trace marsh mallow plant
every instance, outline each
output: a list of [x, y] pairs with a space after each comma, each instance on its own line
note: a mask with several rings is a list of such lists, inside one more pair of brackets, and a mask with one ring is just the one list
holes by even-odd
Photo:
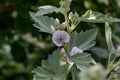
[[[58, 49], [54, 51], [53, 52], [48, 58], [47, 60], [42, 60], [41, 65], [42, 66], [39, 66], [32, 71], [34, 74], [33, 80], [69, 80], [68, 77], [69, 75], [70, 79], [71, 80], [114, 80], [118, 80], [120, 79], [119, 75], [120, 75], [119, 73], [116, 73], [113, 71], [117, 69], [120, 64], [119, 56], [117, 56], [115, 55], [119, 52], [119, 48], [117, 51], [114, 47], [111, 37], [112, 34], [111, 29], [109, 25], [109, 23], [114, 22], [120, 22], [120, 19], [111, 17], [112, 16], [104, 15], [101, 13], [90, 10], [86, 11], [83, 15], [79, 16], [80, 15], [76, 12], [71, 12], [70, 9], [70, 5], [72, 1], [73, 0], [61, 0], [60, 3], [60, 7], [57, 7], [49, 5], [39, 7], [39, 10], [36, 12], [30, 12], [30, 15], [34, 21], [34, 26], [39, 29], [40, 32], [51, 34], [51, 40], [54, 45], [58, 47]], [[94, 27], [94, 28], [84, 31], [79, 32], [75, 31], [76, 26], [77, 27], [81, 27], [77, 25], [82, 21], [85, 22], [100, 23], [104, 23], [105, 25], [105, 34], [106, 42], [108, 49], [108, 53], [107, 64], [106, 66], [98, 63], [98, 62], [95, 61], [94, 57], [92, 58], [89, 50], [95, 45], [96, 41], [96, 37], [98, 33], [98, 29]], [[61, 21], [57, 18], [55, 19], [51, 17], [47, 16], [47, 14], [51, 14], [54, 12], [63, 14], [65, 21], [61, 23], [60, 24]]]

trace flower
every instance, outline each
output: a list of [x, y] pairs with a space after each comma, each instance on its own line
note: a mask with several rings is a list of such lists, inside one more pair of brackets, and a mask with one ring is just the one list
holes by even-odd
[[73, 47], [70, 53], [71, 57], [72, 56], [78, 53], [83, 53], [83, 50], [76, 47]]
[[52, 38], [53, 43], [57, 46], [62, 46], [64, 44], [62, 43], [66, 43], [69, 42], [70, 38], [69, 34], [65, 31], [63, 30], [58, 30], [54, 32]]

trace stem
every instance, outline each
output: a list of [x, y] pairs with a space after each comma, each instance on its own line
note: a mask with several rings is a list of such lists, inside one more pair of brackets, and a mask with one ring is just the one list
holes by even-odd
[[70, 31], [69, 26], [70, 28], [69, 24], [69, 20], [67, 14], [68, 13], [64, 14], [65, 18], [66, 26], [67, 24], [67, 31], [69, 35], [70, 33]]
[[[67, 14], [68, 13], [64, 14], [65, 18], [65, 21], [67, 26], [67, 30], [68, 34], [70, 34], [69, 27], [69, 20]], [[67, 76], [69, 72], [68, 73], [69, 64], [66, 59], [66, 65], [65, 76], [65, 80], [67, 80]], [[69, 53], [69, 48], [68, 50], [69, 46], [69, 43], [67, 43], [65, 47], [67, 56]]]
[[107, 68], [108, 70], [110, 62], [112, 53], [110, 51], [108, 61]]
[[113, 64], [115, 61], [117, 57], [115, 56], [111, 62]]
[[71, 69], [74, 64], [75, 63], [71, 64], [68, 68], [67, 73], [69, 73]]
[[75, 21], [73, 25], [71, 26], [70, 31], [71, 32], [75, 29], [80, 22], [80, 19], [79, 21]]
[[68, 72], [67, 74], [68, 70], [68, 62], [66, 60], [66, 64], [65, 75], [65, 80], [67, 80], [67, 78]]
[[[69, 21], [67, 13], [64, 14], [66, 24], [67, 26], [67, 31], [70, 36], [70, 30]], [[69, 52], [69, 44], [68, 42], [65, 46], [66, 53], [68, 56]]]
[[108, 74], [118, 66], [120, 65], [120, 59], [117, 63], [108, 68], [107, 74]]
[[[65, 80], [67, 80], [67, 76], [69, 72], [69, 64], [67, 60], [67, 57], [66, 58], [66, 62], [65, 75]], [[69, 44], [68, 42], [65, 46], [66, 53], [66, 57], [67, 56], [69, 55], [69, 48], [68, 50], [69, 46]]]
[[[66, 59], [66, 63], [65, 76], [65, 80], [67, 80], [67, 75], [68, 75], [70, 71], [72, 66], [74, 65], [72, 64], [70, 65], [67, 61]], [[64, 14], [66, 24], [67, 26], [67, 31], [70, 36], [71, 29], [70, 31], [69, 19], [67, 13]], [[64, 46], [65, 48], [67, 57], [68, 55], [69, 57], [69, 43], [68, 43]]]

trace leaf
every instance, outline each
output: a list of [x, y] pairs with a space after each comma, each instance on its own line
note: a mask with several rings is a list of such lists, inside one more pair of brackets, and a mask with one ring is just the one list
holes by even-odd
[[104, 48], [99, 47], [95, 47], [91, 49], [92, 53], [96, 55], [100, 58], [102, 58], [107, 59], [109, 55], [108, 54], [108, 50], [107, 50]]
[[82, 71], [86, 70], [90, 67], [93, 62], [94, 65], [95, 61], [90, 57], [90, 54], [84, 53], [80, 54], [77, 54], [70, 57], [70, 61], [73, 61], [71, 62], [76, 63], [78, 69], [82, 70]]
[[61, 9], [54, 6], [48, 5], [46, 6], [39, 7], [39, 10], [35, 13], [35, 17], [36, 16], [44, 15], [49, 13], [56, 12], [56, 13], [61, 11]]
[[80, 80], [80, 75], [81, 71], [78, 69], [76, 65], [73, 65], [71, 72], [72, 78], [72, 80]]
[[66, 69], [65, 65], [66, 63], [61, 60], [60, 52], [61, 51], [58, 50], [54, 51], [52, 55], [51, 56], [50, 54], [48, 60], [43, 60], [42, 62], [42, 66], [38, 67], [32, 71], [34, 72], [32, 73], [35, 73], [34, 78], [34, 80], [63, 80], [63, 79], [65, 76], [65, 69]]
[[106, 22], [105, 25], [105, 32], [106, 40], [109, 52], [112, 53], [116, 52], [115, 51], [115, 49], [113, 45], [111, 36], [112, 34], [110, 26], [109, 28], [109, 23]]
[[75, 32], [71, 33], [70, 38], [69, 51], [71, 51], [74, 46], [75, 48], [75, 46], [81, 49], [86, 50], [95, 45], [95, 41], [93, 41], [97, 38], [96, 37], [98, 30], [96, 29], [90, 29], [92, 30], [88, 30], [84, 32], [82, 31], [79, 33]]
[[55, 20], [55, 19], [45, 16], [37, 16], [36, 18], [35, 13], [30, 12], [30, 15], [32, 18], [36, 23], [34, 25], [36, 28], [40, 29], [40, 32], [43, 32], [52, 34], [55, 30], [54, 24]]
[[111, 17], [112, 16], [104, 15], [101, 13], [90, 10], [88, 10], [85, 14], [80, 17], [80, 19], [81, 21], [90, 22], [102, 23], [107, 22], [120, 22], [120, 19]]

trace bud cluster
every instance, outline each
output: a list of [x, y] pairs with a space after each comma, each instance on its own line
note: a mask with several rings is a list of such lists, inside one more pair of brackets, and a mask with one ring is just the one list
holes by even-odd
[[54, 23], [57, 31], [58, 30], [64, 30], [65, 29], [67, 25], [66, 26], [66, 22], [60, 23], [59, 19], [57, 18], [56, 17], [55, 23]]
[[70, 5], [72, 1], [73, 0], [61, 0], [60, 5], [62, 9], [62, 13], [65, 14], [67, 14], [70, 10]]
[[73, 14], [71, 11], [69, 14], [69, 19], [71, 28], [70, 29], [71, 31], [75, 29], [74, 28], [78, 25], [80, 21], [78, 13], [76, 12]]

